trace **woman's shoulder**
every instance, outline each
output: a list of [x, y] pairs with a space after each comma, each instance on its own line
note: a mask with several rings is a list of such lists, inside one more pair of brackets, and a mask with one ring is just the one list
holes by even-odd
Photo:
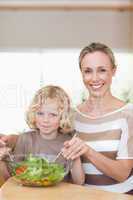
[[87, 118], [95, 120], [98, 119], [103, 119], [110, 117], [108, 118], [115, 116], [113, 117], [118, 116], [120, 117], [125, 116], [123, 117], [128, 116], [132, 116], [133, 114], [133, 103], [126, 103], [120, 100], [117, 100], [114, 105], [112, 105], [111, 109], [107, 112], [100, 116], [96, 117], [95, 118], [90, 116], [86, 111], [86, 104], [84, 103], [78, 104], [80, 105], [75, 106], [75, 117], [81, 116]]
[[121, 111], [121, 112], [124, 116], [131, 117], [133, 118], [133, 103], [127, 103], [123, 108]]
[[84, 102], [82, 103], [81, 103], [76, 106], [78, 110], [82, 110], [81, 111], [85, 108], [86, 103]]
[[133, 111], [133, 103], [129, 103], [131, 102], [128, 103], [124, 105], [126, 105], [125, 109], [128, 110]]
[[74, 106], [73, 111], [74, 115], [75, 114], [79, 111], [79, 112], [83, 113], [86, 108], [85, 109], [86, 105], [85, 107], [86, 104], [84, 102], [80, 104]]

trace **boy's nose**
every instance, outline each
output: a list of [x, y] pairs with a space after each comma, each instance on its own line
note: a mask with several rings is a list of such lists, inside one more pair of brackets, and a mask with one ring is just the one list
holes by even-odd
[[48, 115], [46, 113], [43, 117], [43, 121], [48, 121], [49, 119]]

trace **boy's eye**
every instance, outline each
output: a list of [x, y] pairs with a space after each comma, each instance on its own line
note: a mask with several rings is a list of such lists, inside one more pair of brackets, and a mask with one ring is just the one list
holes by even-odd
[[[50, 116], [48, 117], [57, 117], [59, 115], [56, 113], [46, 113]], [[40, 116], [44, 116], [46, 114], [42, 112], [37, 112], [37, 115]]]
[[45, 114], [42, 112], [37, 112], [37, 115], [41, 116]]
[[57, 117], [59, 115], [55, 113], [50, 113], [49, 115], [53, 117]]

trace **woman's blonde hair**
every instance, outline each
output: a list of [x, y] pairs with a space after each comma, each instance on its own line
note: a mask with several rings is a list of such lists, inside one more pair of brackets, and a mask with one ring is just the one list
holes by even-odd
[[38, 129], [36, 126], [36, 118], [35, 120], [36, 113], [40, 107], [44, 104], [48, 98], [53, 99], [55, 99], [58, 103], [59, 107], [60, 121], [59, 131], [65, 133], [69, 132], [73, 130], [72, 115], [70, 103], [70, 100], [68, 96], [64, 90], [58, 86], [57, 86], [50, 85], [46, 86], [37, 91], [28, 109], [26, 117], [27, 117], [26, 121], [30, 128], [34, 129]]
[[114, 55], [112, 51], [109, 47], [104, 44], [100, 43], [97, 42], [97, 43], [94, 42], [90, 44], [82, 49], [79, 56], [79, 65], [81, 70], [81, 65], [82, 61], [86, 54], [91, 53], [98, 51], [105, 53], [109, 58], [114, 69], [116, 66], [115, 59]]

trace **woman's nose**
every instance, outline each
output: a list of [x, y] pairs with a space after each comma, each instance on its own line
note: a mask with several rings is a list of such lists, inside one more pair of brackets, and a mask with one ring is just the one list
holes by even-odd
[[99, 80], [99, 78], [98, 73], [94, 72], [92, 75], [92, 80], [95, 81]]

